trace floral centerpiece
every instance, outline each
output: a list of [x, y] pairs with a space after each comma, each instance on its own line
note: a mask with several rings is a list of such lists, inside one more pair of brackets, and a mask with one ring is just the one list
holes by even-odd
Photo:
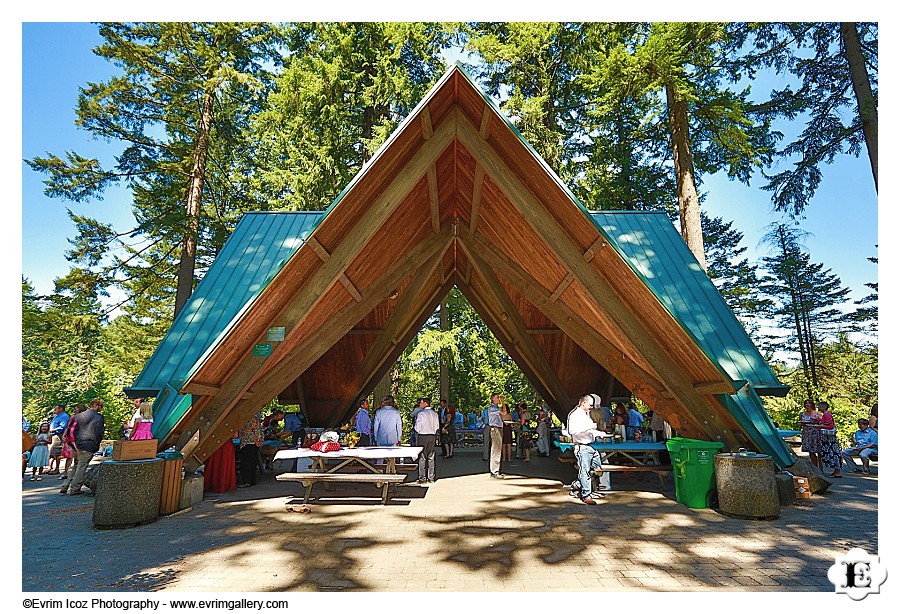
[[355, 431], [351, 431], [346, 434], [344, 438], [344, 442], [347, 447], [354, 448], [358, 443], [360, 439], [359, 433]]

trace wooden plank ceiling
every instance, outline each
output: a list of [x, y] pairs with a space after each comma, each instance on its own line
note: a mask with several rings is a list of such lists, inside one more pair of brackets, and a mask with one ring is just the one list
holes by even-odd
[[[698, 347], [615, 251], [586, 211], [570, 197], [553, 174], [460, 69], [453, 68], [442, 79], [329, 210], [309, 238], [184, 383], [181, 392], [195, 395], [192, 407], [162, 444], [180, 447], [199, 464], [254, 413], [274, 397], [301, 402], [314, 426], [336, 425], [349, 416], [359, 395], [369, 393], [450, 289], [458, 286], [558, 416], [564, 418], [582, 392], [608, 393], [616, 379], [668, 419], [683, 435], [723, 441], [731, 449], [751, 444], [741, 428], [713, 395], [735, 393], [733, 383]], [[252, 349], [272, 326], [285, 326], [286, 334], [269, 356], [253, 356]]]

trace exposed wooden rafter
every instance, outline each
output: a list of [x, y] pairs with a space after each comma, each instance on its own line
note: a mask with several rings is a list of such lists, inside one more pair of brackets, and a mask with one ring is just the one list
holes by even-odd
[[478, 222], [485, 174], [484, 169], [481, 165], [476, 163], [475, 172], [475, 177], [473, 189], [470, 228], [470, 232], [475, 232]]
[[433, 128], [430, 113], [427, 105], [422, 108], [420, 117], [422, 136], [423, 140], [429, 140], [433, 135]]

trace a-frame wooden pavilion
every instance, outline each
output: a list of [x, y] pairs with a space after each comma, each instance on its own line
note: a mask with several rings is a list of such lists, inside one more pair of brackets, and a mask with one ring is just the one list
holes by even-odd
[[782, 468], [794, 460], [762, 406], [758, 395], [786, 392], [663, 213], [588, 212], [461, 67], [452, 66], [325, 212], [250, 213], [242, 220], [132, 387], [125, 391], [131, 396], [156, 396], [154, 431], [162, 449], [174, 444], [186, 454], [188, 467], [199, 465], [247, 419], [275, 397], [300, 403], [314, 426], [337, 425], [352, 413], [355, 399], [373, 389], [453, 285], [459, 288], [556, 414], [563, 420], [579, 394], [607, 389], [617, 380], [667, 419], [684, 436], [723, 441], [728, 449], [747, 448], [769, 453]]

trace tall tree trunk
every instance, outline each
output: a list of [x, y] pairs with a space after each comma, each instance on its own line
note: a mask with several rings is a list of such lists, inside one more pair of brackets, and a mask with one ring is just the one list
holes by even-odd
[[[807, 382], [808, 396], [812, 396], [808, 383], [811, 379], [810, 367], [805, 345], [804, 338], [803, 325], [801, 319], [801, 291], [799, 282], [796, 278], [795, 271], [787, 270], [784, 271], [785, 278], [790, 292], [791, 308], [795, 326], [796, 338], [801, 359], [801, 363]], [[779, 245], [782, 250], [782, 256], [785, 261], [789, 261], [789, 254], [788, 243], [784, 229], [781, 225], [778, 229]]]
[[707, 269], [703, 241], [699, 202], [694, 176], [695, 172], [690, 145], [688, 114], [686, 103], [670, 84], [666, 84], [666, 91], [670, 132], [678, 193], [678, 203], [682, 235], [688, 247], [705, 271]]
[[632, 179], [633, 173], [631, 155], [631, 140], [626, 134], [623, 117], [623, 111], [620, 107], [616, 115], [615, 124], [620, 160], [622, 165], [621, 169], [621, 180], [620, 184], [624, 187], [624, 191], [622, 204], [626, 210], [632, 210], [637, 209], [634, 196], [635, 191]]
[[193, 281], [196, 259], [196, 252], [203, 187], [208, 154], [212, 114], [216, 94], [208, 92], [203, 100], [194, 157], [194, 164], [191, 172], [186, 205], [186, 221], [177, 280], [174, 315], [178, 315], [193, 291]]
[[877, 108], [861, 48], [858, 31], [855, 22], [841, 22], [840, 30], [844, 53], [846, 59], [849, 65], [851, 80], [856, 98], [876, 189], [878, 191], [878, 123]]
[[[447, 400], [450, 404], [450, 393], [449, 370], [447, 355], [447, 351], [441, 348], [440, 355], [440, 360], [439, 385], [441, 398]], [[439, 319], [440, 317], [440, 329], [443, 333], [449, 330], [448, 298], [445, 297], [440, 306]]]

